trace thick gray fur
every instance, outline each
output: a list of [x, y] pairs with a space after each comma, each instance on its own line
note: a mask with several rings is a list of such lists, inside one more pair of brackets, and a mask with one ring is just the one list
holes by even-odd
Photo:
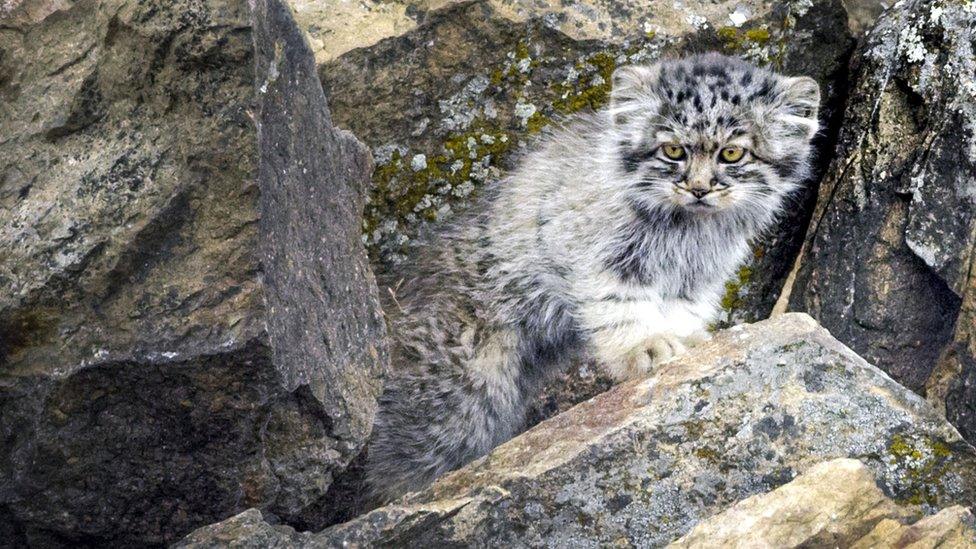
[[[392, 293], [388, 309], [394, 340], [394, 372], [383, 395], [368, 455], [367, 481], [374, 496], [381, 502], [427, 486], [432, 480], [483, 455], [522, 430], [525, 414], [543, 381], [577, 353], [585, 353], [601, 362], [617, 380], [639, 376], [707, 337], [706, 329], [717, 313], [724, 284], [747, 255], [750, 240], [773, 222], [787, 195], [807, 177], [811, 139], [818, 130], [819, 88], [811, 78], [782, 76], [717, 53], [624, 68], [616, 70], [609, 107], [571, 121], [543, 138], [512, 174], [487, 191], [474, 212], [434, 237]], [[736, 164], [719, 162], [720, 149], [736, 145], [748, 151]], [[687, 156], [679, 162], [666, 158], [661, 144], [680, 144]]]

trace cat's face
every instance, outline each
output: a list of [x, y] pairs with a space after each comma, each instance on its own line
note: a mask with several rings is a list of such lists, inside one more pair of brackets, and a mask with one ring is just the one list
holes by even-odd
[[680, 212], [702, 217], [730, 211], [748, 215], [769, 215], [778, 208], [782, 200], [807, 174], [811, 140], [818, 128], [819, 87], [810, 77], [787, 78], [716, 53], [677, 61], [667, 61], [648, 67], [624, 67], [615, 73], [610, 113], [614, 122], [621, 170], [628, 181], [631, 202], [647, 211]]

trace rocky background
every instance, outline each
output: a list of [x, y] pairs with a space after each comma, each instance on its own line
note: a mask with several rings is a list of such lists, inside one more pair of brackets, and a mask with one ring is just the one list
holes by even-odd
[[[967, 546], [975, 541], [972, 513], [976, 490], [976, 285], [972, 258], [976, 237], [976, 3], [902, 0], [889, 9], [875, 1], [803, 0], [714, 2], [474, 0], [290, 0], [0, 0], [0, 546], [318, 547], [391, 545], [636, 546]], [[611, 388], [593, 364], [578, 364], [545, 390], [527, 426], [539, 424], [486, 457], [391, 506], [369, 511], [357, 504], [358, 469], [389, 360], [380, 300], [422, 235], [469, 205], [484, 184], [501, 176], [548, 125], [606, 103], [614, 67], [705, 50], [721, 51], [821, 82], [824, 104], [816, 173], [775, 230], [755, 243], [753, 260], [729, 281], [716, 340], [639, 381]]]

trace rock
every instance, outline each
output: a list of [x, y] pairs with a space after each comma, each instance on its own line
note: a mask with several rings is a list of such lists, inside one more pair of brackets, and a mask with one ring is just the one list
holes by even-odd
[[[308, 29], [324, 41], [320, 73], [338, 125], [352, 130], [371, 147], [378, 164], [373, 179], [375, 188], [366, 209], [366, 238], [391, 286], [397, 285], [397, 263], [411, 253], [411, 245], [427, 224], [443, 221], [468, 203], [483, 185], [505, 175], [520, 150], [549, 125], [577, 112], [601, 107], [607, 102], [612, 70], [622, 64], [652, 62], [661, 56], [712, 50], [733, 53], [791, 74], [811, 74], [823, 87], [825, 132], [819, 150], [829, 150], [846, 84], [846, 62], [853, 44], [840, 0], [687, 2], [678, 6], [669, 1], [635, 2], [500, 0], [468, 2], [430, 1], [361, 2], [355, 8], [344, 2], [324, 2], [338, 10], [352, 10], [351, 23], [334, 19], [322, 3], [300, 2], [299, 12]], [[800, 245], [816, 192], [812, 183], [777, 231], [758, 244], [755, 261], [731, 281], [725, 305], [727, 322], [765, 318], [773, 305]]]
[[576, 360], [563, 372], [558, 373], [553, 379], [548, 382], [540, 394], [536, 396], [535, 401], [529, 410], [525, 421], [528, 427], [566, 411], [574, 405], [603, 393], [612, 387], [613, 381], [601, 366], [595, 360]]
[[173, 549], [184, 548], [215, 548], [231, 546], [240, 549], [280, 549], [300, 547], [309, 542], [310, 535], [298, 533], [289, 526], [271, 525], [264, 521], [262, 514], [258, 509], [250, 509], [217, 524], [199, 528], [184, 539], [173, 545]]
[[[706, 518], [748, 497], [775, 489], [825, 460], [848, 457], [859, 459], [871, 470], [881, 488], [895, 503], [919, 505], [930, 510], [976, 502], [976, 452], [929, 404], [847, 349], [805, 314], [786, 314], [757, 324], [733, 327], [643, 380], [623, 384], [538, 425], [466, 467], [445, 476], [428, 489], [353, 520], [294, 541], [303, 547], [368, 546], [593, 546], [615, 544], [644, 547], [669, 544]], [[208, 545], [200, 530], [191, 539], [201, 546]], [[880, 502], [875, 509], [888, 509], [888, 516], [902, 516]], [[227, 531], [219, 525], [205, 532]]]
[[286, 520], [327, 491], [333, 475], [358, 453], [369, 430], [388, 357], [376, 289], [360, 239], [360, 216], [370, 164], [367, 152], [350, 134], [333, 129], [312, 56], [286, 8], [275, 0], [255, 1], [253, 17], [243, 0], [206, 2], [124, 0], [64, 2], [15, 1], [11, 20], [0, 22], [0, 269], [0, 536], [13, 545], [141, 545], [166, 543], [197, 527], [254, 505]]
[[852, 549], [869, 549], [877, 547], [934, 547], [971, 548], [976, 547], [976, 528], [974, 528], [974, 517], [969, 509], [959, 506], [954, 506], [939, 512], [933, 516], [926, 517], [911, 525], [905, 525], [890, 519], [883, 520], [868, 534], [852, 545]]
[[885, 0], [845, 0], [844, 4], [847, 10], [852, 33], [856, 36], [861, 37], [873, 27], [881, 14], [892, 2]]
[[808, 311], [842, 341], [907, 387], [927, 395], [940, 406], [968, 440], [976, 440], [976, 321], [976, 285], [972, 272], [976, 211], [972, 180], [976, 179], [976, 57], [971, 46], [976, 36], [976, 12], [963, 3], [937, 4], [919, 0], [907, 0], [885, 13], [866, 39], [853, 63], [853, 80], [857, 83], [851, 94], [836, 155], [820, 188], [818, 204], [791, 292], [785, 295], [791, 310]]
[[792, 481], [768, 493], [747, 498], [722, 513], [702, 521], [690, 532], [668, 546], [674, 549], [724, 547], [906, 547], [900, 540], [927, 541], [919, 546], [976, 547], [976, 531], [972, 524], [972, 516], [966, 508], [955, 506], [910, 525], [921, 515], [917, 507], [896, 504], [877, 487], [873, 472], [857, 460], [845, 458], [818, 464]]

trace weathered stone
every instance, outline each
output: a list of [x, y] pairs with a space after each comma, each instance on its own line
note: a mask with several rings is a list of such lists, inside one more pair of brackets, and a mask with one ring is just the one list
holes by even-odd
[[613, 381], [599, 364], [591, 360], [581, 360], [570, 365], [567, 370], [556, 375], [536, 398], [526, 417], [526, 425], [531, 426], [565, 411], [574, 405], [604, 392], [613, 386]]
[[[365, 546], [515, 546], [588, 547], [615, 543], [641, 547], [663, 545], [688, 532], [695, 524], [743, 499], [776, 488], [824, 460], [842, 457], [859, 458], [875, 475], [882, 490], [896, 502], [933, 509], [976, 502], [976, 453], [929, 404], [850, 351], [804, 314], [787, 314], [765, 322], [729, 329], [687, 355], [665, 365], [645, 380], [622, 384], [539, 425], [495, 449], [491, 454], [438, 480], [432, 487], [348, 522], [292, 541], [302, 547]], [[196, 543], [206, 546], [206, 539], [196, 535]]]
[[891, 519], [882, 520], [874, 530], [851, 545], [851, 549], [870, 549], [881, 547], [941, 548], [941, 547], [965, 549], [976, 547], [976, 527], [974, 527], [974, 518], [970, 510], [961, 506], [952, 506], [932, 516], [925, 517], [913, 524], [906, 525]]
[[[374, 191], [366, 210], [366, 239], [396, 286], [396, 263], [406, 255], [425, 223], [446, 220], [484, 185], [504, 176], [520, 150], [549, 125], [577, 112], [601, 107], [607, 102], [612, 70], [619, 65], [654, 61], [661, 56], [712, 50], [733, 53], [790, 74], [808, 74], [822, 83], [826, 129], [819, 147], [824, 154], [829, 149], [846, 83], [846, 62], [852, 43], [844, 9], [839, 0], [767, 2], [757, 1], [687, 2], [679, 6], [667, 1], [636, 2], [485, 0], [470, 2], [360, 2], [355, 22], [326, 21], [308, 12], [307, 27], [332, 28], [322, 40], [356, 44], [357, 49], [330, 51], [319, 71], [331, 99], [337, 124], [352, 130], [371, 147], [377, 162]], [[812, 183], [788, 210], [787, 220], [757, 245], [756, 259], [730, 284], [725, 306], [727, 322], [766, 317], [800, 246], [816, 192]], [[376, 20], [385, 39], [374, 44], [359, 31], [361, 21]], [[406, 33], [387, 25], [390, 17], [407, 19]]]
[[969, 511], [962, 507], [955, 506], [910, 525], [922, 515], [917, 506], [896, 504], [877, 487], [873, 472], [855, 459], [839, 459], [816, 465], [792, 481], [768, 493], [747, 498], [721, 513], [702, 521], [690, 532], [669, 546], [676, 549], [684, 548], [835, 547], [904, 547], [903, 539], [916, 543], [924, 539], [930, 543], [918, 546], [935, 547], [938, 541], [948, 547], [973, 547], [976, 536]]
[[309, 541], [310, 535], [297, 532], [288, 526], [272, 525], [265, 522], [260, 511], [256, 509], [250, 509], [217, 524], [200, 528], [179, 542], [173, 545], [173, 549], [184, 548], [218, 548], [231, 546], [240, 549], [284, 549], [302, 546]]
[[920, 0], [907, 0], [885, 13], [867, 37], [853, 63], [854, 87], [845, 116], [837, 154], [821, 187], [819, 201], [789, 300], [789, 308], [809, 312], [842, 341], [913, 390], [928, 393], [969, 440], [976, 440], [976, 383], [976, 330], [972, 267], [976, 228], [976, 100], [975, 11], [965, 3], [938, 4]]
[[890, 2], [883, 0], [843, 0], [848, 13], [850, 29], [855, 36], [862, 36], [874, 26], [877, 20], [886, 7], [890, 5]]
[[333, 129], [312, 56], [286, 8], [275, 1], [254, 1], [253, 19], [244, 0], [158, 2], [125, 0], [64, 2], [30, 1], [14, 6], [0, 26], [0, 358], [0, 534], [10, 544], [158, 544], [253, 505], [287, 519], [327, 491], [333, 475], [358, 453], [370, 429], [387, 353], [375, 286], [360, 239], [360, 214], [371, 164], [366, 150], [349, 134]]

